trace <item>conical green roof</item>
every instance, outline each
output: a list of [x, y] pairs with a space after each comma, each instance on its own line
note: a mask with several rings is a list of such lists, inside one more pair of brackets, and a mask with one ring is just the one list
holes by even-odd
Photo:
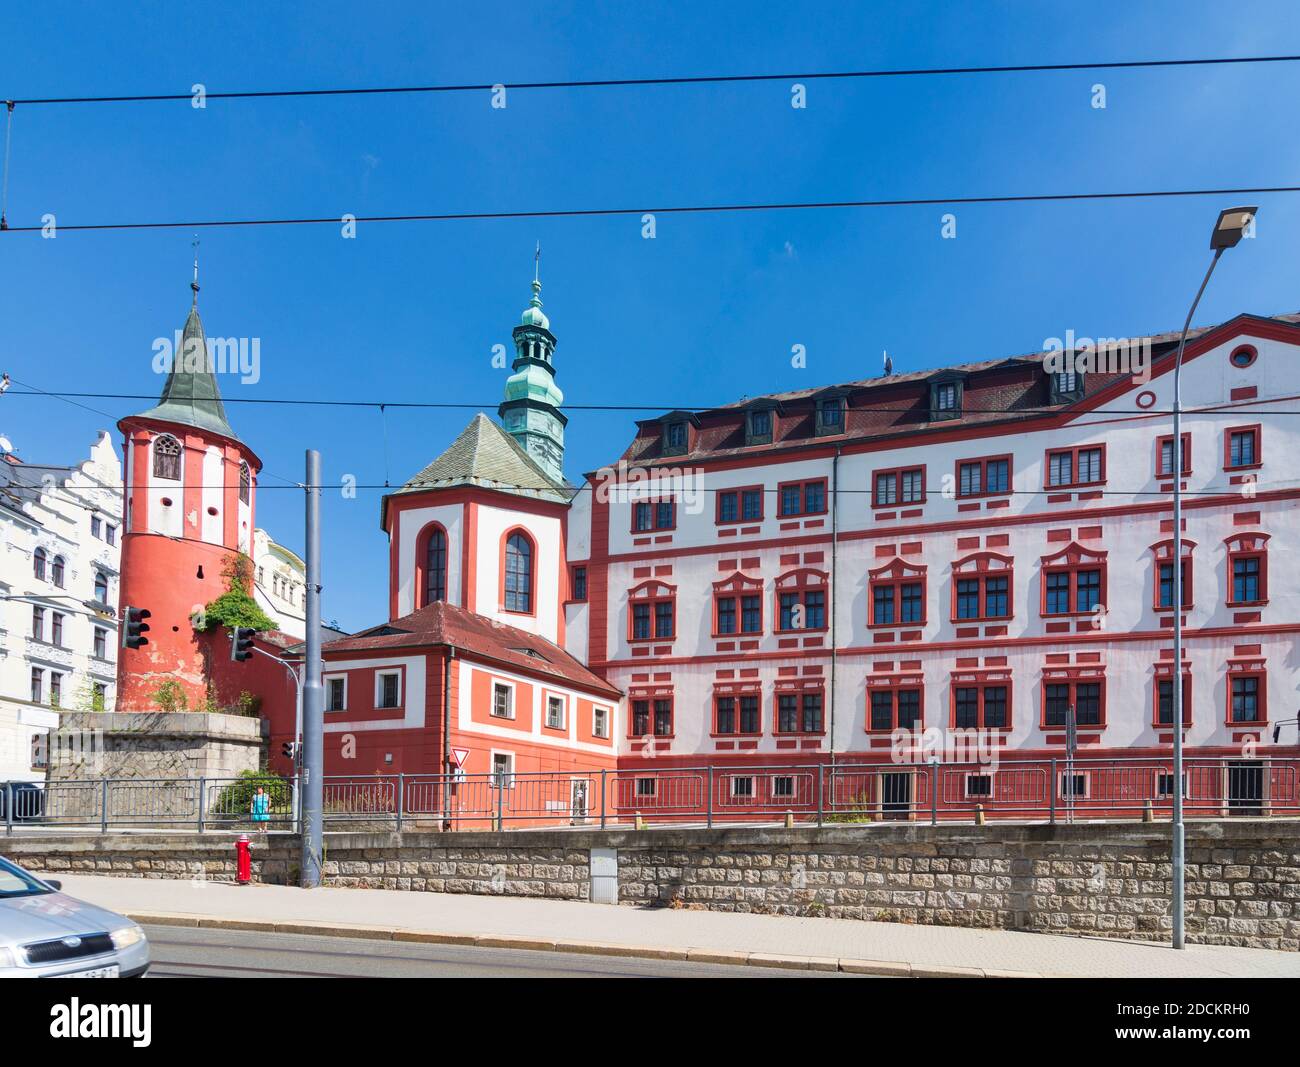
[[176, 352], [158, 405], [146, 411], [139, 413], [139, 417], [172, 422], [219, 434], [238, 441], [238, 437], [227, 419], [197, 306], [197, 286], [196, 295], [183, 329], [180, 349]]

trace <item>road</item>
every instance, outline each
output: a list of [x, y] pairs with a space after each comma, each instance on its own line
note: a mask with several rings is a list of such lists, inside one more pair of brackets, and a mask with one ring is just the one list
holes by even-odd
[[508, 977], [513, 978], [605, 978], [626, 977], [699, 978], [854, 977], [840, 973], [760, 967], [720, 965], [553, 952], [397, 942], [244, 931], [158, 926], [146, 926], [153, 962], [148, 976], [174, 978], [216, 977], [309, 978], [381, 977], [440, 978]]

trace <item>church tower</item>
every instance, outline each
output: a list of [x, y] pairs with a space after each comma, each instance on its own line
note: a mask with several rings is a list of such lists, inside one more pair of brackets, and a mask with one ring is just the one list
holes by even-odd
[[117, 707], [119, 711], [156, 711], [158, 687], [170, 679], [180, 684], [189, 708], [202, 707], [206, 694], [205, 652], [190, 616], [226, 591], [228, 565], [236, 553], [250, 553], [253, 538], [255, 484], [261, 461], [238, 437], [227, 419], [197, 306], [199, 287], [196, 259], [191, 308], [179, 337], [158, 405], [117, 423], [124, 436], [124, 506], [119, 615], [127, 605], [150, 610], [148, 644], [138, 649], [120, 648], [118, 659]]
[[550, 478], [563, 485], [564, 430], [568, 419], [560, 410], [564, 396], [556, 384], [553, 360], [556, 338], [549, 330], [549, 321], [542, 309], [540, 276], [535, 272], [531, 299], [512, 335], [517, 354], [512, 366], [514, 372], [507, 380], [504, 400], [498, 408], [499, 417], [505, 429]]

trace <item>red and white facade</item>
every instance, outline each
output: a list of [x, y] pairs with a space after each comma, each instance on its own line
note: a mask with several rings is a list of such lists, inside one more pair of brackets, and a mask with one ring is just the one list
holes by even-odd
[[[1006, 759], [1064, 754], [1069, 705], [1076, 709], [1079, 757], [1168, 753], [1173, 731], [1167, 688], [1161, 722], [1161, 683], [1172, 679], [1170, 590], [1172, 533], [1169, 435], [1174, 337], [1152, 338], [1156, 361], [1149, 382], [1121, 374], [1083, 376], [1074, 393], [1054, 393], [1040, 356], [888, 378], [645, 422], [617, 469], [592, 476], [569, 510], [566, 540], [570, 573], [582, 569], [589, 598], [567, 607], [567, 646], [624, 693], [620, 767], [786, 762], [894, 760], [895, 728], [980, 728]], [[1300, 328], [1294, 320], [1242, 317], [1197, 335], [1187, 346], [1181, 385], [1189, 458], [1184, 474], [1186, 746], [1195, 754], [1240, 754], [1248, 741], [1270, 750], [1273, 722], [1297, 714], [1300, 569], [1293, 534], [1300, 516], [1300, 423], [1273, 410], [1295, 407]], [[1295, 734], [1287, 732], [1276, 751], [1294, 754]]]

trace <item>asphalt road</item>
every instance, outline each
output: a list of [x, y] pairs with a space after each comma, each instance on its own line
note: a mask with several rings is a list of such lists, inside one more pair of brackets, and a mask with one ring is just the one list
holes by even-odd
[[718, 965], [553, 952], [412, 943], [274, 933], [157, 926], [146, 926], [153, 960], [148, 977], [346, 978], [351, 977], [469, 978], [484, 977], [537, 978], [655, 977], [678, 978], [757, 977], [854, 977], [838, 973], [761, 967]]

